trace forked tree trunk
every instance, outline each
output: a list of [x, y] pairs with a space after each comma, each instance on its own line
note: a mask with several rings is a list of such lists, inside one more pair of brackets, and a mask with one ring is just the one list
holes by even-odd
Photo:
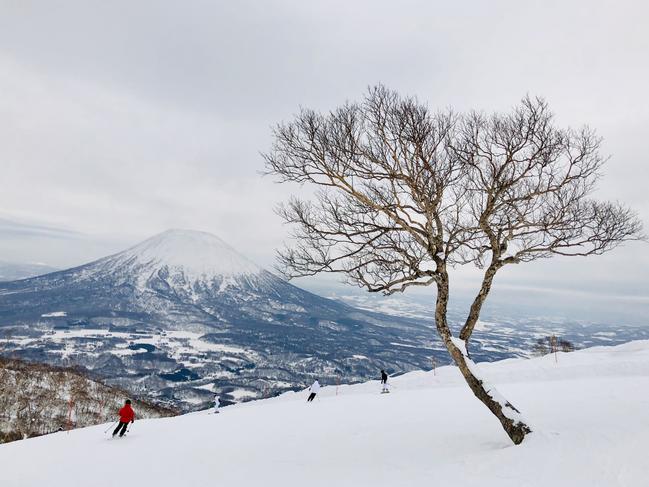
[[499, 420], [503, 428], [515, 445], [520, 444], [531, 429], [524, 421], [519, 412], [511, 403], [503, 398], [494, 387], [486, 384], [478, 375], [476, 366], [469, 357], [466, 348], [466, 342], [458, 338], [452, 337], [446, 318], [446, 313], [448, 302], [448, 279], [438, 282], [438, 291], [435, 315], [437, 330], [451, 356], [474, 394]]

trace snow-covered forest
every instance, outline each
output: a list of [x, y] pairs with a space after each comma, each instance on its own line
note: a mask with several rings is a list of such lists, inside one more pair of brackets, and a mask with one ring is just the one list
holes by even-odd
[[[89, 377], [80, 370], [48, 366], [44, 364], [34, 364], [15, 359], [0, 358], [0, 443], [98, 424], [115, 419], [117, 410], [129, 396], [128, 392], [117, 388], [108, 386], [95, 379]], [[143, 401], [133, 400], [142, 418], [153, 418], [174, 415], [173, 410]]]

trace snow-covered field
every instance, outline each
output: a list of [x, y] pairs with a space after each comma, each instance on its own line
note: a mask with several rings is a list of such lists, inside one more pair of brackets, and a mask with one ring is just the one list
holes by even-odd
[[304, 393], [289, 393], [277, 398], [224, 408], [219, 416], [201, 412], [174, 418], [137, 421], [125, 439], [111, 440], [103, 433], [106, 425], [0, 445], [1, 486], [73, 487], [130, 485], [163, 487], [236, 485], [241, 486], [500, 486], [649, 486], [649, 462], [646, 457], [649, 434], [649, 340], [607, 348], [603, 346], [573, 353], [528, 360], [518, 359], [479, 365], [483, 375], [522, 411], [535, 431], [521, 446], [513, 446], [490, 413], [472, 395], [453, 366], [438, 368], [435, 375], [431, 372], [415, 372], [392, 380], [392, 393], [380, 395], [378, 383], [323, 388], [317, 400], [307, 405]]

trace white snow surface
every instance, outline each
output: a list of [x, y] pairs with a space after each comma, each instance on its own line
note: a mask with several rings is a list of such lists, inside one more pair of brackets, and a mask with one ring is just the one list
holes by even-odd
[[67, 312], [63, 311], [53, 311], [55, 312], [45, 313], [47, 314], [42, 314], [41, 317], [65, 317], [67, 316]]
[[10, 487], [57, 487], [135, 485], [160, 487], [229, 485], [278, 487], [307, 486], [441, 486], [510, 487], [559, 486], [573, 487], [648, 486], [649, 464], [645, 458], [649, 429], [649, 341], [638, 341], [614, 347], [598, 347], [571, 353], [561, 353], [533, 359], [511, 359], [495, 363], [476, 364], [485, 379], [497, 385], [502, 394], [525, 414], [535, 431], [519, 446], [512, 445], [495, 418], [474, 398], [455, 367], [442, 367], [433, 372], [415, 372], [391, 379], [391, 394], [381, 394], [378, 380], [364, 384], [323, 387], [314, 403], [305, 403], [307, 391], [223, 408], [219, 415], [200, 412], [173, 418], [136, 421], [125, 438], [110, 440], [104, 433], [106, 425], [0, 445], [1, 484]]
[[147, 267], [156, 267], [167, 266], [172, 272], [181, 270], [185, 276], [193, 280], [213, 278], [219, 276], [233, 276], [255, 274], [261, 272], [262, 268], [255, 264], [218, 237], [209, 233], [191, 230], [171, 229], [154, 236], [133, 247], [113, 256], [107, 258], [113, 265], [118, 266], [126, 264], [130, 266], [137, 264]]

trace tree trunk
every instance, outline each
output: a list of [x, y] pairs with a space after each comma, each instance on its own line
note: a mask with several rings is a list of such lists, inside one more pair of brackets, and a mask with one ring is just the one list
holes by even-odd
[[448, 301], [448, 281], [447, 277], [439, 280], [437, 284], [438, 289], [435, 316], [437, 330], [451, 356], [474, 394], [499, 420], [503, 428], [515, 445], [521, 444], [527, 434], [531, 432], [531, 428], [525, 423], [518, 410], [508, 401], [501, 396], [495, 388], [487, 385], [479, 378], [476, 367], [469, 357], [466, 348], [466, 342], [458, 338], [453, 338], [447, 323], [446, 316]]
[[492, 263], [487, 269], [483, 278], [482, 284], [479, 292], [472, 303], [467, 319], [460, 333], [459, 337], [466, 342], [468, 348], [468, 341], [478, 320], [483, 305], [491, 289], [492, 283], [499, 266], [496, 264]]
[[486, 385], [483, 380], [476, 376], [475, 365], [467, 355], [464, 342], [456, 345], [457, 340], [450, 340], [444, 340], [447, 348], [475, 396], [497, 417], [503, 428], [514, 444], [520, 444], [527, 434], [531, 432], [530, 428], [524, 421], [520, 414], [519, 410], [508, 401], [501, 396], [495, 388]]

